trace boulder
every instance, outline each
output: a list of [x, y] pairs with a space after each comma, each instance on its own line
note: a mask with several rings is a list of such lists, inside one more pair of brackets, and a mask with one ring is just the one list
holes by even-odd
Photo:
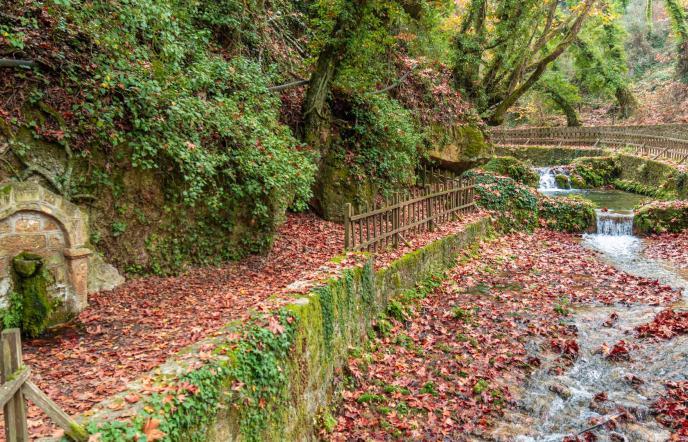
[[435, 126], [430, 130], [432, 147], [428, 154], [430, 159], [441, 167], [460, 173], [488, 162], [492, 156], [493, 147], [486, 140], [481, 129], [473, 125], [465, 125], [461, 126]]

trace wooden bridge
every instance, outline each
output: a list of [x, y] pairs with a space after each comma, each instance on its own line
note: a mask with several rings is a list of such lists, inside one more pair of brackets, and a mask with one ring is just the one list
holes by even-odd
[[529, 128], [507, 129], [492, 129], [491, 134], [493, 142], [500, 145], [510, 145], [514, 146], [525, 145], [605, 147], [615, 150], [624, 150], [634, 154], [679, 164], [685, 163], [688, 159], [688, 125], [668, 125], [666, 126], [619, 126], [573, 127]]

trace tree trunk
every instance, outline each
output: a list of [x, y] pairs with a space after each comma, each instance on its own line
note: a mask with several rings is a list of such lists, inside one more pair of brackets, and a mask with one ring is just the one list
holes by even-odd
[[638, 105], [637, 101], [630, 90], [627, 87], [623, 86], [617, 88], [615, 94], [618, 103], [619, 109], [619, 116], [621, 119], [625, 119], [629, 118], [636, 112]]
[[348, 2], [348, 8], [342, 11], [337, 19], [328, 43], [324, 46], [319, 55], [316, 67], [310, 78], [309, 85], [302, 108], [304, 124], [302, 139], [309, 145], [319, 145], [322, 125], [325, 120], [324, 111], [330, 88], [330, 84], [342, 60], [346, 55], [350, 40], [360, 25], [364, 14], [371, 0], [353, 0]]
[[567, 119], [567, 127], [580, 127], [581, 123], [576, 110], [562, 95], [551, 89], [548, 89], [546, 92], [565, 115]]
[[545, 72], [549, 65], [554, 61], [576, 40], [577, 36], [581, 29], [583, 24], [596, 0], [588, 0], [584, 3], [584, 7], [581, 11], [565, 37], [551, 52], [535, 64], [534, 69], [527, 79], [500, 102], [486, 117], [488, 124], [496, 126], [502, 124], [507, 111], [512, 106], [529, 90], [535, 85]]

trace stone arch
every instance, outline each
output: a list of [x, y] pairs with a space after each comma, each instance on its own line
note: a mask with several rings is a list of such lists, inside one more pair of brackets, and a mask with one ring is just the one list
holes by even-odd
[[24, 182], [0, 184], [0, 296], [3, 287], [7, 288], [10, 283], [10, 268], [12, 256], [24, 251], [35, 252], [47, 259], [47, 266], [56, 279], [53, 296], [58, 296], [57, 290], [64, 287], [64, 292], [58, 295], [63, 298], [65, 309], [72, 314], [84, 309], [87, 304], [87, 294], [88, 258], [91, 252], [85, 245], [88, 239], [87, 218], [79, 207], [36, 183]]

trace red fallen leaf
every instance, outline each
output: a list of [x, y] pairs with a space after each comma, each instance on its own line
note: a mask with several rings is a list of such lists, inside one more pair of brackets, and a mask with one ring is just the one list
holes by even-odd
[[594, 397], [593, 400], [597, 402], [603, 402], [608, 400], [608, 396], [606, 392], [599, 392], [601, 393], [597, 393]]
[[607, 327], [611, 327], [618, 321], [619, 317], [619, 316], [616, 312], [612, 312], [609, 317], [603, 324], [603, 326]]
[[667, 309], [656, 315], [652, 322], [637, 327], [636, 331], [639, 337], [656, 337], [662, 339], [670, 339], [680, 334], [684, 334], [688, 333], [688, 312], [678, 312], [671, 309]]
[[606, 356], [606, 358], [612, 360], [616, 361], [623, 360], [630, 360], [630, 354], [628, 349], [624, 340], [621, 340], [615, 344]]
[[108, 404], [107, 408], [113, 411], [118, 411], [123, 409], [124, 407], [124, 403], [122, 402], [114, 402], [109, 404]]
[[124, 398], [127, 403], [133, 404], [139, 401], [140, 397], [137, 395], [133, 393], [126, 395]]
[[270, 331], [275, 334], [280, 334], [284, 333], [285, 329], [284, 326], [282, 326], [277, 318], [273, 316], [271, 316], [268, 321], [268, 325], [266, 328]]
[[154, 418], [150, 418], [145, 424], [143, 428], [143, 431], [146, 436], [146, 442], [153, 442], [164, 438], [166, 434], [159, 429], [160, 421]]

